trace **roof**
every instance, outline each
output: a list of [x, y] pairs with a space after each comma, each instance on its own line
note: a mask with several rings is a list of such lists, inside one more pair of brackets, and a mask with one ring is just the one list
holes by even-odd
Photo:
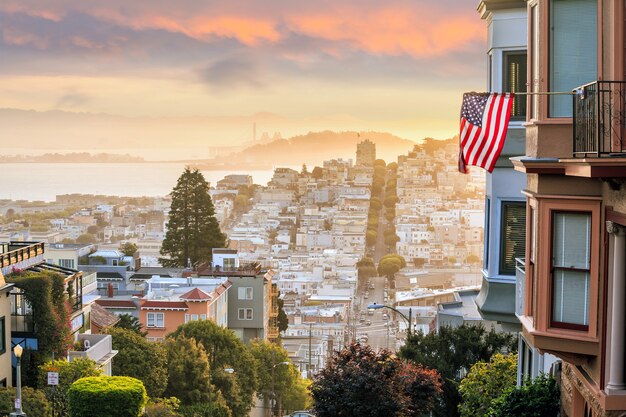
[[141, 305], [141, 309], [146, 310], [188, 310], [188, 305], [184, 302], [162, 301], [149, 301], [151, 300], [145, 302]]
[[91, 305], [91, 314], [90, 316], [91, 322], [100, 328], [110, 327], [115, 325], [120, 321], [120, 317], [114, 314], [109, 312], [103, 307], [96, 303]]
[[97, 272], [97, 279], [106, 280], [122, 280], [124, 279], [122, 275], [118, 272]]
[[160, 277], [170, 278], [172, 276], [168, 274], [160, 274], [136, 273], [132, 275], [131, 275], [129, 279], [129, 280], [133, 281], [138, 280], [146, 280], [150, 279], [154, 276], [157, 275]]
[[236, 254], [239, 252], [235, 249], [221, 248], [213, 248], [212, 251], [212, 253], [217, 254]]
[[205, 292], [198, 288], [195, 288], [190, 291], [184, 294], [179, 297], [181, 300], [195, 302], [209, 301], [213, 299], [213, 297]]
[[136, 307], [135, 303], [131, 300], [115, 300], [103, 299], [99, 299], [94, 302], [102, 307], [109, 308], [116, 308], [131, 309], [135, 309]]

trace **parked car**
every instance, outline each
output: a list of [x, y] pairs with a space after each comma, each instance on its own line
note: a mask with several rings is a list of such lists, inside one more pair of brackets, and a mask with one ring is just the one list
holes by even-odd
[[366, 326], [367, 324], [368, 326], [372, 324], [371, 320], [367, 320], [366, 322]]
[[387, 321], [389, 318], [388, 314], [384, 313], [383, 316], [383, 320]]

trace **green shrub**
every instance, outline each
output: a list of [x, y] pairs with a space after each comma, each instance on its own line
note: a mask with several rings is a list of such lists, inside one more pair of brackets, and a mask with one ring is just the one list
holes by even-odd
[[223, 401], [222, 402], [200, 403], [189, 406], [184, 406], [180, 408], [179, 412], [184, 417], [231, 417], [231, 412], [230, 410]]
[[[98, 376], [103, 373], [97, 366], [94, 360], [83, 358], [78, 358], [69, 363], [66, 359], [51, 361], [46, 363], [40, 367], [39, 386], [49, 402], [54, 409], [56, 417], [68, 417], [67, 402], [67, 394], [71, 385], [78, 379], [90, 376]], [[56, 387], [47, 385], [47, 376], [48, 372], [58, 372], [59, 376], [59, 383]]]
[[139, 417], [147, 401], [146, 391], [142, 382], [136, 378], [118, 376], [112, 377], [101, 376], [83, 378], [73, 383], [68, 392], [70, 417]]
[[[28, 417], [51, 417], [51, 407], [45, 396], [41, 391], [28, 387], [22, 387], [22, 410]], [[0, 411], [10, 412], [14, 410], [14, 404], [16, 397], [16, 390], [12, 387], [7, 388], [0, 388]]]
[[507, 416], [526, 417], [551, 417], [559, 415], [560, 405], [560, 391], [558, 386], [553, 378], [546, 375], [542, 375], [531, 381], [528, 381], [520, 387], [516, 387], [510, 390], [492, 402], [492, 412], [490, 417], [503, 417]]

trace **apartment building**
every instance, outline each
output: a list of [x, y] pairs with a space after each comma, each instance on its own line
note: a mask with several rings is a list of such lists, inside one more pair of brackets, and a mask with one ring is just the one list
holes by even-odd
[[177, 327], [190, 321], [203, 320], [211, 320], [221, 326], [226, 327], [228, 320], [228, 300], [231, 283], [225, 278], [221, 279], [181, 278], [166, 278], [156, 277], [145, 281], [148, 288], [147, 294], [139, 300], [139, 320], [147, 333], [147, 340], [163, 340], [166, 335], [176, 330]]
[[610, 0], [529, 0], [527, 4], [528, 28], [528, 87], [534, 92], [572, 93], [553, 95], [539, 94], [528, 97], [526, 104], [527, 114], [525, 155], [512, 159], [516, 171], [526, 175], [526, 254], [518, 269], [518, 317], [522, 325], [523, 343], [520, 359], [524, 368], [530, 359], [525, 353], [534, 349], [554, 355], [562, 360], [561, 381], [562, 416], [576, 417], [625, 415], [626, 407], [626, 376], [624, 369], [626, 282], [626, 190], [624, 186], [626, 176], [625, 139], [626, 89], [624, 55], [626, 35], [624, 31], [625, 2]]
[[258, 264], [246, 265], [240, 265], [238, 253], [235, 249], [214, 248], [212, 252], [212, 266], [197, 270], [199, 277], [226, 277], [231, 284], [228, 294], [228, 328], [244, 341], [248, 342], [256, 338], [273, 340], [278, 338], [278, 327], [277, 323], [278, 311], [278, 288], [272, 283], [273, 271], [263, 271]]

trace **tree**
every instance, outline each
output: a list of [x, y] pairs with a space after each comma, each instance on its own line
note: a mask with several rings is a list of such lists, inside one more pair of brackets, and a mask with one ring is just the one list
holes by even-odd
[[374, 163], [374, 166], [377, 167], [381, 167], [385, 168], [386, 166], [386, 162], [382, 159], [376, 159]]
[[278, 295], [277, 301], [278, 309], [277, 325], [279, 332], [281, 332], [286, 331], [288, 327], [288, 318], [284, 310], [284, 300], [280, 298], [280, 292], [279, 290]]
[[134, 256], [137, 251], [138, 251], [138, 246], [135, 244], [130, 242], [126, 242], [122, 244], [121, 244], [119, 248], [120, 251], [126, 256]]
[[382, 202], [377, 198], [375, 197], [370, 200], [370, 210], [373, 210], [378, 211], [382, 209]]
[[386, 276], [390, 279], [394, 277], [395, 273], [399, 272], [402, 268], [406, 267], [406, 261], [402, 256], [394, 254], [384, 255], [379, 261], [378, 268], [378, 273], [382, 276]]
[[221, 231], [215, 216], [214, 207], [209, 192], [209, 186], [201, 173], [197, 169], [193, 170], [186, 168], [171, 193], [172, 200], [166, 234], [161, 249], [161, 255], [168, 257], [160, 259], [161, 265], [168, 267], [185, 267], [190, 261], [193, 266], [200, 262], [211, 260], [212, 249], [226, 246], [226, 237]]
[[[74, 382], [81, 378], [101, 375], [102, 371], [93, 360], [78, 358], [69, 363], [66, 359], [50, 361], [40, 367], [39, 384], [47, 399], [55, 411], [56, 417], [64, 417], [68, 416], [68, 403], [67, 394], [70, 387]], [[47, 385], [47, 376], [48, 372], [57, 372], [59, 375], [59, 384], [55, 387]]]
[[553, 377], [544, 374], [531, 381], [526, 381], [521, 387], [514, 387], [506, 392], [492, 403], [492, 417], [505, 417], [509, 416], [524, 417], [549, 417], [558, 415], [560, 408], [560, 389]]
[[399, 356], [414, 363], [438, 370], [443, 378], [443, 392], [442, 401], [433, 409], [434, 416], [458, 416], [458, 405], [461, 398], [458, 391], [459, 375], [469, 370], [472, 365], [479, 361], [489, 361], [492, 355], [499, 352], [504, 353], [516, 351], [517, 345], [517, 338], [512, 334], [497, 332], [493, 329], [486, 331], [484, 327], [465, 324], [456, 328], [442, 327], [436, 332], [425, 335], [420, 331], [412, 334], [399, 352]]
[[[232, 412], [233, 417], [246, 417], [254, 402], [254, 394], [257, 388], [257, 381], [255, 360], [245, 345], [231, 330], [221, 327], [209, 320], [200, 320], [192, 321], [178, 327], [169, 337], [177, 337], [181, 335], [195, 339], [206, 351], [209, 358], [211, 378], [212, 383], [222, 394]], [[223, 371], [227, 368], [232, 368], [235, 373], [229, 374]]]
[[377, 354], [370, 347], [354, 343], [336, 354], [317, 376], [311, 387], [314, 414], [319, 417], [328, 417], [341, 416], [345, 417], [410, 416], [418, 416], [430, 410], [441, 390], [441, 383], [439, 375], [436, 371], [403, 362], [387, 350], [380, 350]]
[[93, 235], [97, 235], [99, 229], [96, 225], [92, 225], [87, 228], [87, 233]]
[[376, 242], [378, 237], [378, 233], [374, 230], [367, 230], [366, 233], [366, 245], [369, 246], [373, 246]]
[[118, 316], [120, 320], [114, 327], [130, 330], [134, 332], [143, 337], [147, 336], [147, 332], [143, 331], [143, 326], [137, 317], [130, 314], [122, 314]]
[[465, 262], [469, 264], [478, 264], [480, 263], [480, 259], [477, 255], [471, 254], [465, 258]]
[[308, 176], [309, 174], [306, 164], [304, 164], [302, 165], [301, 174], [303, 176]]
[[168, 339], [165, 345], [167, 353], [168, 383], [165, 391], [165, 395], [175, 397], [179, 399], [183, 405], [190, 405], [198, 403], [207, 403], [211, 401], [211, 388], [208, 357], [203, 346], [199, 344], [193, 339], [181, 335], [177, 337]]
[[[51, 414], [51, 408], [50, 404], [43, 393], [39, 390], [34, 389], [30, 387], [22, 387], [21, 397], [22, 405], [22, 410], [28, 417], [49, 417]], [[13, 410], [16, 398], [16, 389], [12, 387], [2, 387], [0, 390], [0, 410]]]
[[489, 417], [491, 414], [493, 401], [498, 398], [505, 392], [516, 386], [517, 372], [517, 354], [510, 354], [506, 356], [496, 352], [491, 358], [489, 362], [478, 362], [471, 366], [470, 371], [460, 384], [459, 389], [462, 399], [459, 409], [461, 417]]
[[76, 238], [76, 243], [83, 244], [91, 244], [96, 243], [96, 239], [94, 235], [92, 234], [86, 233], [88, 234], [82, 234]]
[[[293, 391], [301, 389], [304, 384], [298, 383], [302, 378], [298, 370], [293, 364], [285, 365], [280, 363], [289, 362], [289, 356], [287, 351], [279, 345], [258, 339], [250, 343], [249, 348], [257, 363], [257, 373], [260, 390], [257, 394], [258, 397], [267, 401], [274, 399], [277, 409], [273, 411], [279, 415], [283, 415], [282, 410], [282, 399]], [[291, 396], [292, 401], [291, 407], [296, 406], [297, 409], [304, 409], [307, 401], [305, 394], [303, 399], [301, 393]], [[304, 400], [299, 404], [295, 401], [296, 397], [300, 397]]]
[[160, 343], [152, 343], [132, 330], [114, 327], [106, 329], [106, 333], [111, 334], [113, 341], [113, 349], [118, 350], [118, 353], [115, 358], [112, 369], [113, 375], [134, 377], [142, 381], [149, 396], [155, 398], [161, 398], [168, 382], [167, 361], [165, 349]]

